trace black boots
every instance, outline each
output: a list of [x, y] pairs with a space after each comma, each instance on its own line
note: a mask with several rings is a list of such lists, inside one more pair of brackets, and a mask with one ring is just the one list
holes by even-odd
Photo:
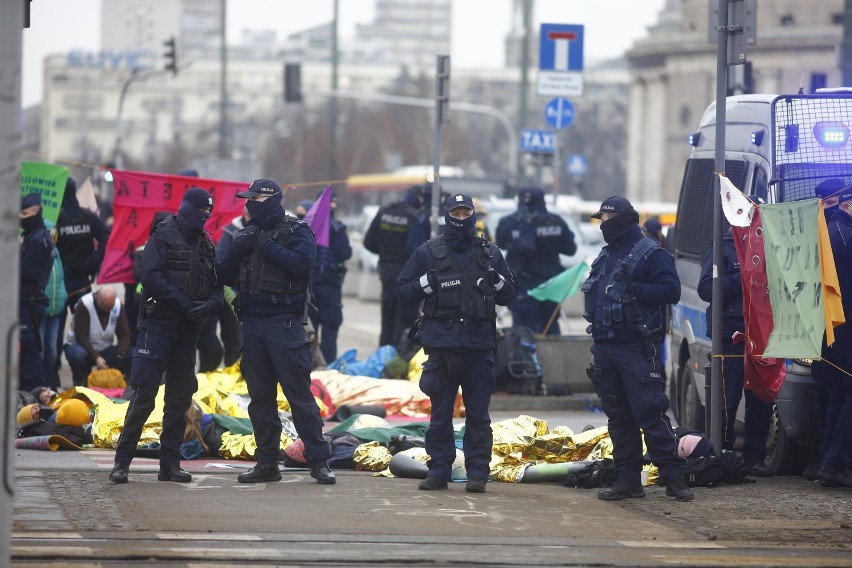
[[191, 474], [182, 469], [179, 464], [172, 464], [168, 465], [161, 465], [158, 475], [158, 481], [168, 481], [184, 483], [190, 482], [192, 478]]
[[128, 482], [129, 464], [125, 463], [116, 463], [112, 471], [109, 476], [109, 480], [115, 484], [122, 484]]
[[322, 461], [318, 462], [310, 463], [310, 476], [316, 479], [318, 484], [326, 484], [330, 485], [336, 483], [336, 477], [333, 471], [329, 467], [327, 461]]
[[602, 500], [612, 501], [621, 500], [628, 498], [644, 498], [646, 495], [641, 483], [632, 484], [625, 481], [618, 481], [609, 488], [598, 492], [598, 498]]
[[272, 464], [258, 464], [247, 472], [239, 475], [237, 479], [241, 483], [254, 483], [273, 482], [280, 481], [282, 477], [276, 462]]
[[465, 488], [467, 492], [476, 493], [485, 493], [487, 480], [483, 478], [470, 478], [467, 482]]
[[440, 490], [447, 489], [448, 485], [446, 481], [441, 480], [436, 477], [431, 477], [427, 476], [424, 480], [419, 483], [418, 488], [421, 490], [425, 490], [429, 491], [434, 490]]
[[682, 502], [691, 501], [694, 497], [694, 493], [691, 488], [688, 487], [682, 476], [677, 476], [666, 482], [666, 496], [675, 497], [676, 501]]

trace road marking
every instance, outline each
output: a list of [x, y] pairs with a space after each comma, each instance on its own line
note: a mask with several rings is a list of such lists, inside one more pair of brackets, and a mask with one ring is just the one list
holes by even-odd
[[233, 534], [193, 533], [155, 533], [157, 537], [162, 540], [206, 540], [229, 541], [260, 541], [264, 539], [256, 535], [242, 534]]
[[45, 538], [61, 540], [62, 539], [82, 539], [83, 537], [81, 534], [68, 532], [49, 532], [51, 533], [32, 531], [11, 532], [11, 538], [16, 539], [47, 539]]
[[703, 541], [699, 542], [671, 542], [649, 541], [617, 541], [618, 544], [628, 547], [645, 548], [681, 548], [704, 549], [718, 549], [727, 547], [720, 544]]

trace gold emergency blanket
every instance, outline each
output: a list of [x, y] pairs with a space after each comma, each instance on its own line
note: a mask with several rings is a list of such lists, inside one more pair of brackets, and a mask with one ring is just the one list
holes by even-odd
[[[253, 460], [256, 450], [256, 442], [254, 436], [250, 434], [245, 435], [239, 434], [233, 434], [230, 432], [224, 432], [221, 439], [222, 444], [219, 453], [219, 455], [227, 459]], [[281, 435], [280, 450], [283, 451], [293, 440], [283, 432]]]

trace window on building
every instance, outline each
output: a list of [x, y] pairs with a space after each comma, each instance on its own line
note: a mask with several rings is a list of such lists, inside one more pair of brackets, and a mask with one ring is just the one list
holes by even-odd
[[782, 15], [780, 18], [780, 22], [781, 26], [786, 27], [790, 27], [794, 25], [794, 18], [792, 14], [785, 14], [787, 15]]
[[842, 25], [843, 23], [843, 13], [835, 13], [833, 14], [832, 15], [832, 24], [837, 25]]
[[813, 72], [810, 76], [810, 92], [815, 93], [819, 89], [827, 87], [827, 74], [820, 72]]

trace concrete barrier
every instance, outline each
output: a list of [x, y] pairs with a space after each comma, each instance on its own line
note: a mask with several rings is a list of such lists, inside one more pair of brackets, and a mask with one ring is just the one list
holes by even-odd
[[586, 369], [592, 361], [590, 350], [592, 343], [591, 336], [583, 335], [546, 336], [537, 339], [537, 357], [542, 368], [543, 382], [548, 390], [548, 394], [562, 394], [595, 392], [594, 387], [586, 374]]

